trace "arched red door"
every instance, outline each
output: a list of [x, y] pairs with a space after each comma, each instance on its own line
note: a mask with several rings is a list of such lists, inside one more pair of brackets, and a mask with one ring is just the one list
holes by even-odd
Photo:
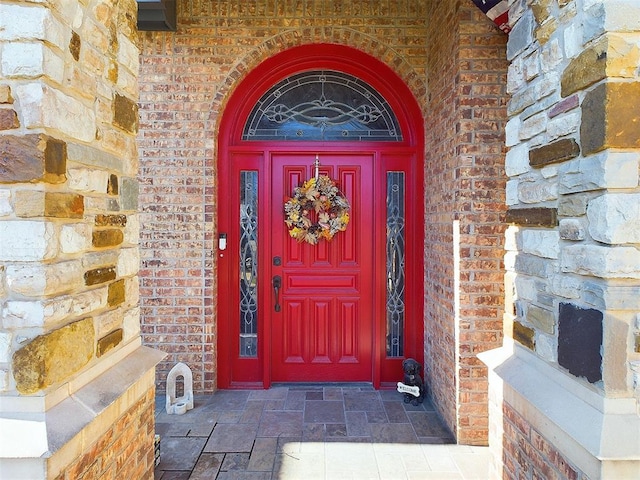
[[[227, 103], [219, 134], [218, 169], [218, 234], [226, 246], [218, 250], [218, 384], [219, 388], [268, 387], [274, 382], [372, 382], [377, 388], [402, 379], [401, 361], [408, 356], [422, 361], [424, 334], [422, 324], [423, 220], [422, 125], [420, 111], [408, 88], [388, 67], [362, 52], [338, 45], [309, 45], [288, 50], [264, 62], [244, 79]], [[350, 220], [347, 230], [314, 245], [291, 238], [285, 223], [284, 204], [297, 186], [314, 176], [314, 159], [318, 157], [320, 173], [332, 178], [350, 202]]]

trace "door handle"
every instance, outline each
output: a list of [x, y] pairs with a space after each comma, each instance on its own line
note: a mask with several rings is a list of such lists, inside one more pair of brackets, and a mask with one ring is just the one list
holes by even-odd
[[277, 275], [275, 275], [272, 279], [272, 283], [274, 291], [275, 297], [275, 307], [274, 305], [275, 312], [280, 312], [281, 308], [279, 302], [279, 294], [282, 282], [281, 276]]

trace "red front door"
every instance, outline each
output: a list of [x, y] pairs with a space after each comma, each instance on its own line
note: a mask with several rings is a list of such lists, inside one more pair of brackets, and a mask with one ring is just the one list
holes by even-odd
[[[216, 316], [210, 333], [218, 336], [217, 351], [204, 357], [217, 360], [217, 383], [220, 388], [267, 388], [274, 382], [370, 381], [375, 387], [393, 387], [402, 377], [401, 361], [408, 356], [422, 361], [424, 348], [423, 303], [423, 144], [422, 113], [406, 84], [384, 63], [360, 51], [341, 45], [317, 44], [291, 48], [268, 59], [246, 75], [227, 102], [218, 134], [217, 169], [217, 216], [214, 222], [219, 240], [214, 266], [217, 272]], [[338, 232], [331, 241], [310, 245], [290, 238], [284, 220], [284, 204], [295, 188], [314, 175], [313, 162], [318, 153], [322, 173], [331, 176], [351, 203], [350, 221], [346, 231]], [[304, 137], [338, 110], [350, 120], [344, 126], [316, 137]], [[284, 135], [276, 121], [290, 121]], [[381, 118], [387, 123], [362, 126]], [[287, 96], [295, 90], [301, 95]], [[276, 292], [274, 278], [280, 282]]]
[[373, 308], [374, 260], [373, 255], [374, 224], [373, 199], [373, 154], [329, 154], [320, 156], [320, 174], [325, 174], [335, 181], [351, 205], [350, 220], [346, 231], [337, 233], [331, 241], [322, 240], [316, 245], [296, 241], [288, 234], [282, 206], [295, 188], [314, 175], [312, 155], [273, 154], [271, 161], [272, 169], [272, 204], [271, 261], [272, 285], [282, 285], [276, 292], [275, 286], [265, 309], [269, 311], [267, 323], [271, 328], [271, 378], [273, 382], [354, 381], [372, 381], [372, 373], [374, 319]]

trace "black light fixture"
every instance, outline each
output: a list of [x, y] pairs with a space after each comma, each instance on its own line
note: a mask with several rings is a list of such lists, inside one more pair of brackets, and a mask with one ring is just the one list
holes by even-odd
[[137, 0], [138, 8], [138, 23], [137, 21], [138, 30], [145, 31], [176, 31], [176, 0]]

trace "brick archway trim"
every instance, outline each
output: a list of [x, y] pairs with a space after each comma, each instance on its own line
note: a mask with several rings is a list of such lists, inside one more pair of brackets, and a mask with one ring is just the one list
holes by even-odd
[[[272, 37], [259, 45], [238, 62], [218, 91], [212, 106], [212, 111], [222, 112], [232, 93], [245, 77], [252, 70], [265, 60], [285, 50], [296, 47], [321, 43], [334, 44], [357, 49], [376, 58], [393, 70], [404, 82], [412, 93], [421, 109], [424, 119], [428, 90], [425, 76], [420, 74], [400, 55], [375, 38], [348, 28], [319, 27], [315, 28], [305, 28], [301, 30], [291, 30]], [[219, 115], [215, 129], [218, 134], [221, 116]]]

